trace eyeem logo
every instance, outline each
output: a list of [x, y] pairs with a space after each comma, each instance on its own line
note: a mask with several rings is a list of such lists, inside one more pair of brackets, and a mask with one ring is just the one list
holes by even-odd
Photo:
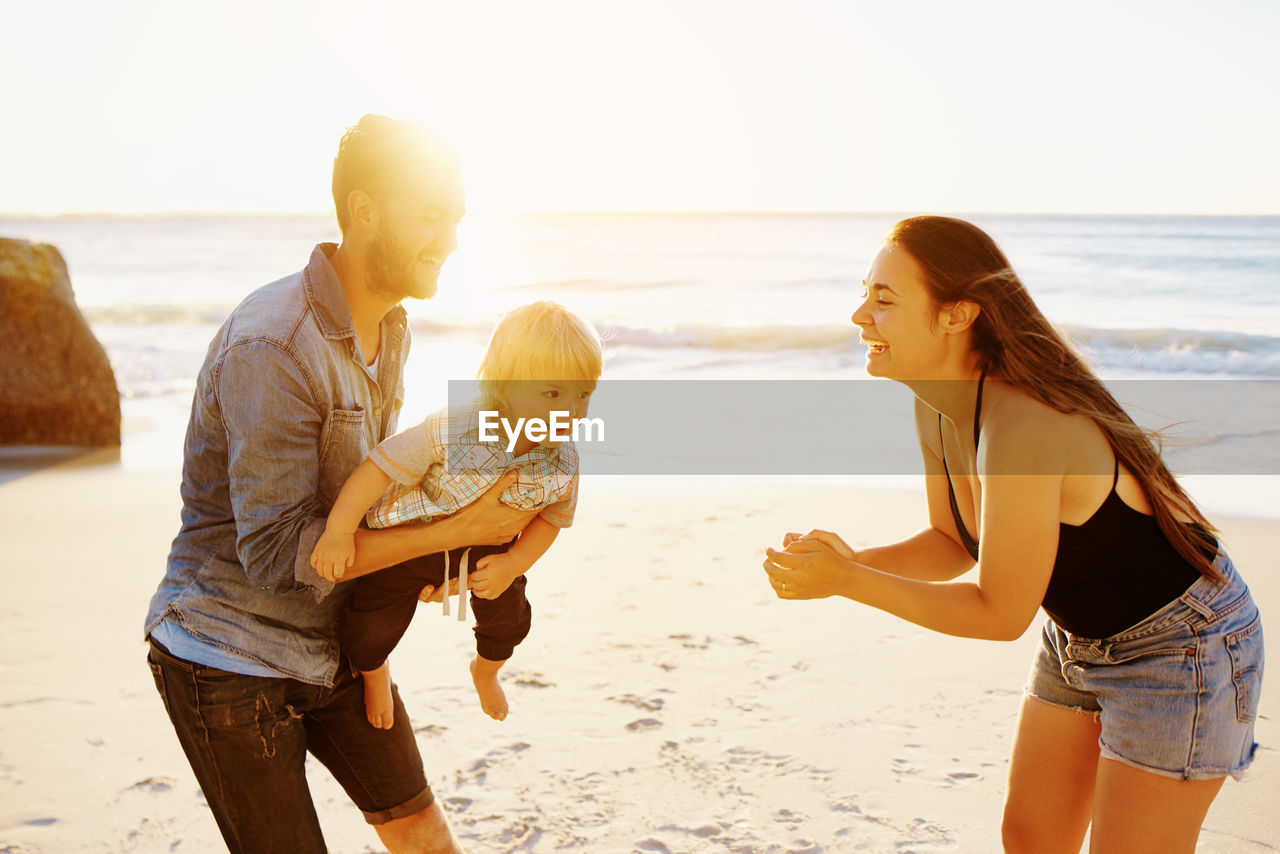
[[500, 426], [509, 438], [506, 449], [509, 453], [514, 450], [522, 430], [529, 441], [539, 443], [544, 441], [561, 442], [572, 440], [576, 442], [589, 441], [604, 441], [604, 421], [600, 418], [570, 418], [570, 411], [551, 411], [549, 422], [539, 418], [517, 418], [514, 423], [493, 410], [480, 410], [479, 415], [479, 438], [481, 442], [500, 442], [497, 431]]

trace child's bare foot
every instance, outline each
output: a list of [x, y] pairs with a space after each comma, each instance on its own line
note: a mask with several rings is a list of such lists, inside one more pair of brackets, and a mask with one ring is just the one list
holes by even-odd
[[505, 661], [492, 661], [476, 655], [470, 664], [470, 671], [484, 712], [494, 719], [501, 721], [505, 719], [509, 710], [505, 694], [499, 682], [498, 674]]
[[384, 662], [380, 667], [372, 671], [362, 672], [364, 687], [364, 698], [367, 718], [372, 726], [383, 729], [390, 729], [393, 724], [393, 704], [388, 663]]

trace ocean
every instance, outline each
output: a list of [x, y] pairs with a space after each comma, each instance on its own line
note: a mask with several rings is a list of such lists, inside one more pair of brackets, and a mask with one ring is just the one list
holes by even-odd
[[[510, 307], [539, 298], [556, 299], [592, 320], [606, 335], [608, 380], [850, 380], [862, 378], [863, 351], [848, 317], [859, 302], [861, 276], [896, 214], [707, 213], [470, 214], [459, 231], [460, 250], [447, 262], [436, 299], [407, 305], [415, 334], [402, 426], [447, 400], [447, 381], [471, 378], [495, 317]], [[996, 237], [1045, 314], [1071, 336], [1106, 381], [1217, 380], [1267, 389], [1280, 377], [1280, 217], [1205, 217], [978, 215], [968, 217]], [[0, 235], [54, 243], [66, 259], [79, 305], [110, 356], [122, 395], [127, 437], [121, 456], [126, 466], [170, 465], [177, 456], [194, 379], [210, 339], [230, 310], [252, 289], [302, 267], [315, 243], [339, 239], [329, 215], [0, 216]], [[1280, 439], [1270, 415], [1256, 413], [1225, 437], [1216, 471], [1193, 476], [1193, 493], [1210, 509], [1280, 518]]]

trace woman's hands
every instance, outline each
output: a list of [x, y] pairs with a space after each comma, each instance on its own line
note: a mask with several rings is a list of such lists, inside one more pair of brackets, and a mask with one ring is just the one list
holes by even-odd
[[850, 595], [851, 586], [857, 575], [856, 552], [837, 535], [829, 531], [814, 530], [805, 535], [789, 532], [783, 536], [784, 552], [768, 548], [763, 566], [776, 595], [783, 599], [809, 599], [824, 598], [834, 595]]
[[784, 550], [794, 542], [806, 540], [816, 540], [830, 547], [838, 554], [848, 560], [856, 560], [855, 551], [844, 542], [842, 538], [832, 532], [817, 529], [813, 529], [808, 533], [803, 535], [790, 532], [786, 533], [783, 538]]

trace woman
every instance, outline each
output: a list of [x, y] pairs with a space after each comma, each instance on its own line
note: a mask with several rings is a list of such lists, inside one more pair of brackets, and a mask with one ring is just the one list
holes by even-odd
[[[915, 394], [915, 425], [925, 464], [929, 526], [903, 542], [855, 551], [832, 532], [786, 533], [782, 552], [770, 548], [764, 565], [779, 599], [804, 599], [843, 595], [940, 632], [967, 637], [1016, 640], [1043, 606], [1050, 617], [1030, 673], [1012, 752], [1002, 831], [1006, 852], [1077, 852], [1090, 823], [1092, 852], [1192, 852], [1205, 814], [1227, 775], [1238, 776], [1254, 756], [1253, 725], [1262, 671], [1263, 642], [1258, 610], [1207, 521], [1162, 463], [1150, 436], [1138, 428], [1034, 304], [994, 241], [970, 223], [948, 218], [917, 217], [898, 222], [869, 266], [863, 302], [852, 316], [867, 346], [867, 372], [908, 384]], [[976, 564], [977, 580], [955, 581]]]

